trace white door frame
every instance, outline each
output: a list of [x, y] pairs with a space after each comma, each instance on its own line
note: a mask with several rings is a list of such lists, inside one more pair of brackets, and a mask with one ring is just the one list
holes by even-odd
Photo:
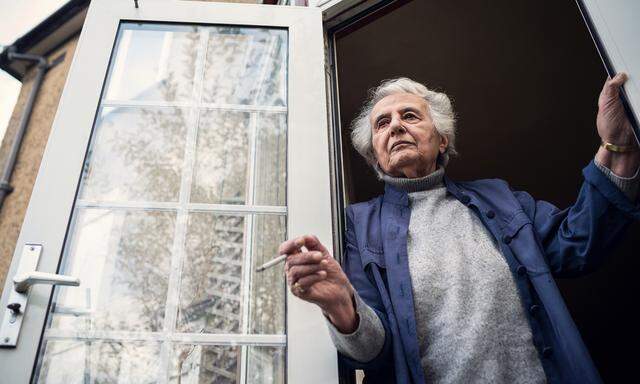
[[630, 116], [635, 132], [636, 140], [640, 140], [640, 47], [637, 43], [637, 37], [640, 33], [640, 26], [636, 21], [640, 11], [640, 3], [635, 0], [617, 0], [613, 1], [591, 0], [575, 0], [587, 26], [608, 74], [611, 78], [620, 72], [625, 72], [629, 77], [623, 87], [621, 95], [625, 108]]
[[[166, 0], [142, 2], [136, 10], [131, 0], [94, 0], [91, 4], [59, 105], [15, 250], [2, 295], [0, 315], [7, 315], [8, 293], [13, 290], [12, 279], [16, 273], [23, 247], [32, 243], [41, 244], [43, 248], [37, 270], [52, 273], [57, 272], [88, 145], [120, 20], [275, 27], [289, 29], [288, 112], [288, 148], [287, 183], [288, 237], [314, 232], [328, 247], [333, 245], [332, 239], [327, 114], [326, 110], [322, 18], [321, 10], [313, 7], [289, 7]], [[317, 306], [299, 300], [287, 292], [287, 378], [289, 383], [338, 383], [336, 354], [321, 313]], [[0, 348], [0, 370], [3, 378], [9, 378], [12, 383], [26, 383], [30, 380], [52, 292], [51, 286], [37, 285], [31, 288], [20, 337], [16, 348]]]
[[329, 29], [359, 14], [368, 12], [372, 8], [379, 6], [382, 3], [390, 4], [396, 0], [316, 0], [316, 6], [322, 10], [325, 29]]

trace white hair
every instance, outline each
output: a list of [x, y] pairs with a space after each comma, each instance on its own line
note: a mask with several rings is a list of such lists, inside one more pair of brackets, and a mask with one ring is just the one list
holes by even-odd
[[384, 80], [378, 87], [369, 90], [368, 98], [357, 117], [353, 121], [351, 127], [351, 139], [355, 148], [367, 161], [371, 165], [375, 167], [377, 163], [373, 150], [372, 139], [372, 129], [370, 119], [370, 115], [375, 104], [385, 97], [396, 93], [410, 93], [423, 98], [427, 103], [428, 111], [437, 132], [448, 139], [448, 146], [444, 153], [438, 156], [438, 162], [444, 166], [447, 164], [451, 155], [457, 155], [455, 147], [455, 117], [450, 99], [446, 94], [431, 90], [422, 84], [405, 77]]

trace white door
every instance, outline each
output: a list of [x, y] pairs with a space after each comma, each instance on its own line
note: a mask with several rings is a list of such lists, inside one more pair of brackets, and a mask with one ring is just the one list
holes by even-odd
[[[131, 0], [93, 0], [90, 7], [49, 140], [3, 292], [0, 331], [0, 383], [337, 383], [336, 355], [319, 310], [287, 293], [282, 267], [256, 274], [255, 267], [276, 256], [277, 247], [286, 237], [315, 232], [326, 245], [332, 246], [328, 140], [321, 11], [313, 8], [174, 1], [143, 1], [137, 9]], [[36, 271], [64, 275], [81, 280], [79, 286], [38, 284], [16, 291], [13, 279], [27, 278]]]

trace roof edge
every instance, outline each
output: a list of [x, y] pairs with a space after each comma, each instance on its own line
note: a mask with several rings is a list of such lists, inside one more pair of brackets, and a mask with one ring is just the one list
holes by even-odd
[[[14, 48], [16, 52], [23, 53], [28, 53], [42, 41], [52, 36], [54, 32], [69, 22], [80, 13], [86, 10], [91, 0], [69, 0], [69, 1], [25, 34], [14, 41], [10, 46]], [[0, 54], [0, 68], [21, 82], [25, 74], [27, 68], [23, 66], [11, 66], [12, 62], [7, 58], [8, 49], [4, 49]], [[44, 52], [38, 52], [37, 54], [44, 55], [48, 54], [69, 36], [59, 38], [60, 41], [54, 41], [46, 46], [50, 47]]]

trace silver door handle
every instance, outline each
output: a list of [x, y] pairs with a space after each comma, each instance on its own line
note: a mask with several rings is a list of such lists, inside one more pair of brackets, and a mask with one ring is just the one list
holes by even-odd
[[77, 277], [56, 274], [43, 272], [34, 271], [29, 273], [14, 277], [13, 281], [15, 291], [19, 293], [23, 293], [27, 291], [30, 286], [37, 284], [64, 285], [65, 286], [80, 286], [80, 281]]
[[[8, 292], [7, 308], [0, 308], [0, 347], [16, 347], [25, 314], [28, 309], [29, 287], [35, 284], [43, 284], [76, 286], [80, 286], [80, 280], [72, 276], [59, 275], [51, 273], [40, 272], [36, 271], [40, 256], [43, 250], [43, 244], [27, 243], [23, 245], [21, 256], [18, 261], [17, 271], [13, 277], [14, 289]], [[45, 298], [41, 295], [41, 299]]]

